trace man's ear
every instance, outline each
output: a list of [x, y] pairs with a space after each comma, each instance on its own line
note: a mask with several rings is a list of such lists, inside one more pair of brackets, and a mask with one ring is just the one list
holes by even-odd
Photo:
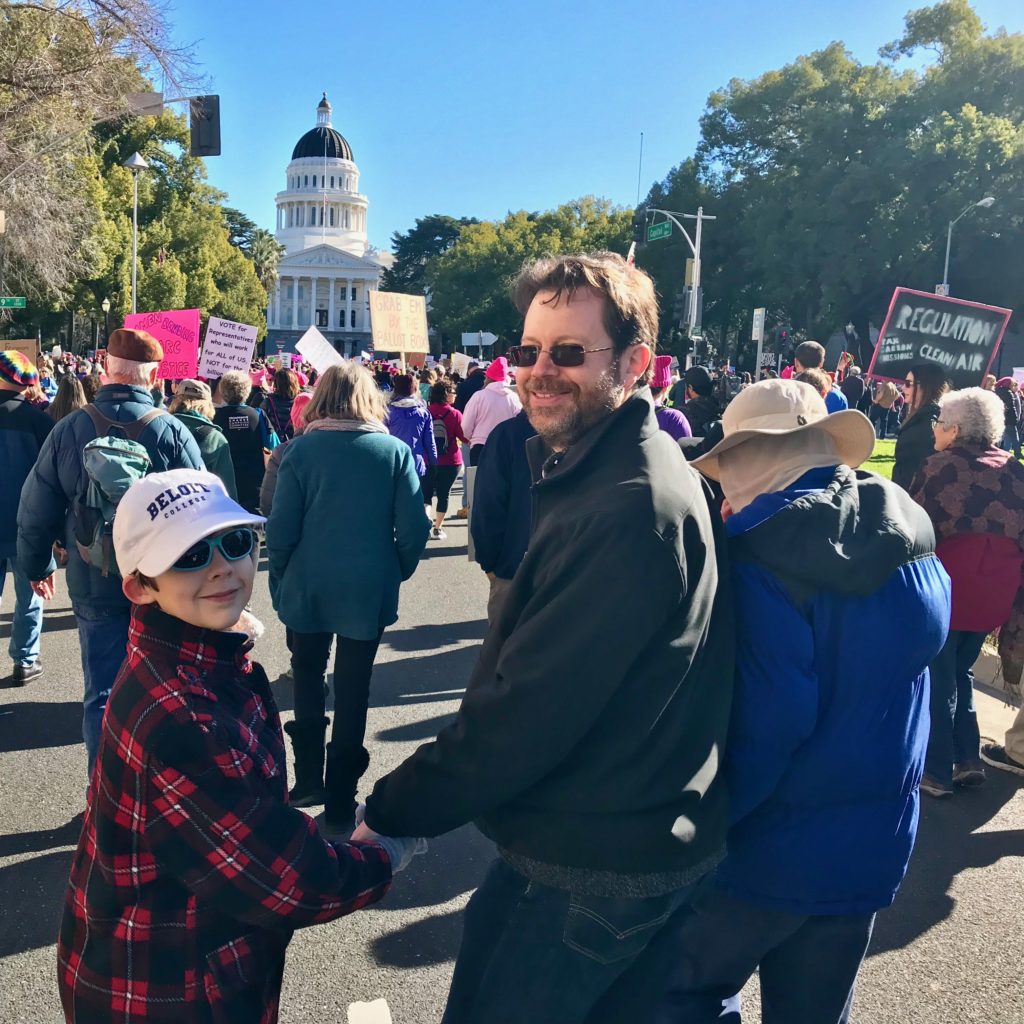
[[156, 603], [156, 593], [144, 584], [134, 575], [129, 575], [122, 578], [122, 591], [125, 597], [132, 603], [141, 605]]
[[156, 366], [150, 371], [149, 376], [149, 384], [150, 388], [154, 387], [158, 378], [159, 366]]
[[646, 344], [642, 343], [630, 347], [626, 352], [626, 365], [622, 374], [622, 380], [627, 390], [635, 386], [639, 379], [646, 371], [652, 362], [653, 356], [652, 349]]

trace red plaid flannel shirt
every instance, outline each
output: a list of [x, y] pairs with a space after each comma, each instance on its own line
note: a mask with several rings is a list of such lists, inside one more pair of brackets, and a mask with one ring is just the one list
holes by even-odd
[[327, 843], [307, 815], [287, 805], [286, 763], [280, 718], [264, 671], [247, 657], [251, 645], [243, 634], [202, 631], [151, 607], [134, 607], [126, 659], [109, 698], [81, 836], [72, 869], [58, 941], [58, 980], [65, 1016], [73, 1023], [223, 1022], [272, 1024], [276, 1020], [285, 951], [294, 928], [326, 922], [378, 901], [387, 891], [392, 873], [385, 851], [375, 844]]

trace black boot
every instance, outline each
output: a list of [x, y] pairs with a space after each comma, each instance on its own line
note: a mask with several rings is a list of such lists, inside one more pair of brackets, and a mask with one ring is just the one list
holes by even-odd
[[325, 738], [329, 719], [325, 718], [306, 721], [292, 721], [285, 724], [284, 729], [291, 739], [295, 760], [295, 786], [289, 791], [289, 803], [295, 807], [302, 808], [324, 804], [326, 797], [324, 782]]
[[369, 755], [364, 747], [355, 752], [344, 751], [335, 742], [327, 744], [326, 777], [326, 787], [327, 793], [324, 820], [324, 832], [329, 835], [338, 835], [349, 831], [354, 827], [355, 797], [359, 778], [366, 772], [369, 762]]

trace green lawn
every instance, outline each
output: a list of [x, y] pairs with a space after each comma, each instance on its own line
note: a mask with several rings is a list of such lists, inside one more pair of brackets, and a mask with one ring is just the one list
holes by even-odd
[[879, 474], [887, 478], [891, 479], [894, 461], [895, 440], [877, 440], [872, 457], [864, 464], [863, 468]]

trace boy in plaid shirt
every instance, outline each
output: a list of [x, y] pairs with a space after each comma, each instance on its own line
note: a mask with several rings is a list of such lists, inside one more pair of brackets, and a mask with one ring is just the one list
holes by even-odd
[[259, 544], [253, 528], [265, 522], [231, 501], [218, 477], [196, 470], [177, 470], [144, 477], [120, 500], [114, 526], [114, 545], [125, 594], [134, 604], [126, 659], [109, 698], [81, 836], [72, 869], [58, 941], [58, 982], [66, 1019], [73, 1023], [214, 1022], [269, 1024], [276, 1021], [286, 948], [294, 929], [331, 920], [378, 901], [418, 848], [417, 841], [384, 839], [370, 843], [330, 842], [322, 839], [310, 817], [287, 805], [286, 761], [279, 714], [263, 669], [249, 658], [252, 639], [238, 628], [253, 587]]

